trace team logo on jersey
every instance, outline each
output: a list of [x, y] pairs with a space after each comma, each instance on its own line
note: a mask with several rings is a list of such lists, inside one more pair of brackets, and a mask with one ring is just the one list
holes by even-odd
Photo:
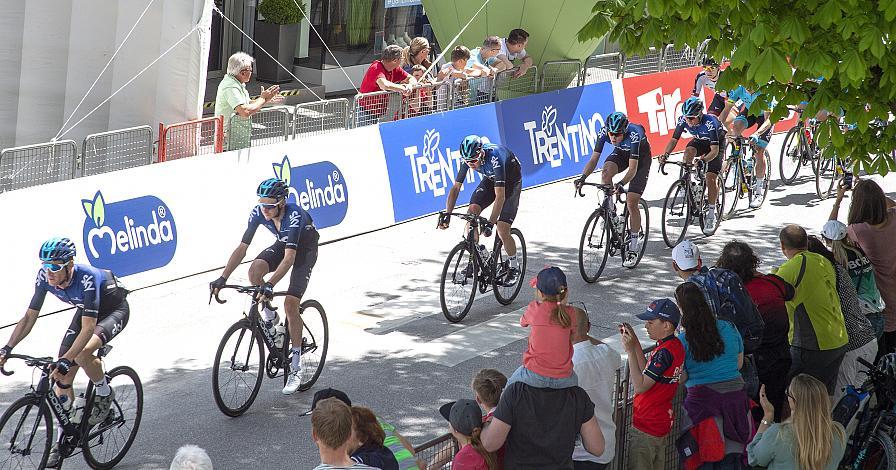
[[323, 228], [337, 225], [343, 221], [347, 213], [348, 207], [348, 187], [343, 174], [336, 165], [328, 161], [323, 161], [296, 167], [291, 166], [288, 156], [284, 156], [280, 163], [273, 163], [274, 175], [288, 184], [290, 193], [289, 202], [297, 204], [310, 213], [316, 228]]
[[167, 205], [157, 197], [149, 195], [107, 204], [101, 192], [97, 191], [93, 198], [82, 200], [82, 206], [86, 215], [83, 230], [83, 244], [85, 253], [91, 265], [112, 271], [121, 277], [158, 268], [166, 265], [173, 259], [177, 244], [177, 235], [174, 217]]
[[572, 115], [569, 122], [557, 122], [557, 109], [548, 104], [542, 111], [540, 121], [528, 121], [523, 123], [523, 129], [528, 132], [534, 165], [538, 165], [548, 162], [552, 168], [560, 167], [564, 160], [572, 160], [577, 163], [584, 158], [589, 158], [597, 142], [599, 132], [603, 125], [603, 117], [598, 113], [594, 113], [589, 116], [580, 114]]
[[[445, 195], [447, 189], [453, 186], [455, 177], [462, 165], [466, 165], [460, 155], [459, 149], [453, 148], [449, 145], [441, 146], [441, 139], [440, 132], [435, 129], [428, 129], [423, 135], [422, 148], [415, 145], [404, 147], [404, 154], [408, 159], [412, 171], [415, 193], [419, 194], [429, 192], [434, 197], [440, 197]], [[476, 171], [467, 171], [466, 183], [473, 183]], [[488, 139], [483, 136], [483, 143], [489, 143]]]

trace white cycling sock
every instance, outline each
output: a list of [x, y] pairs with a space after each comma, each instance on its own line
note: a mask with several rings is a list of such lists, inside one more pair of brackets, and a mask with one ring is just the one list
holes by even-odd
[[301, 350], [294, 347], [291, 350], [292, 357], [291, 360], [291, 368], [294, 370], [298, 370], [301, 366]]
[[112, 390], [107, 380], [104, 376], [100, 382], [94, 382], [96, 396], [103, 397], [109, 396]]
[[263, 320], [269, 322], [275, 319], [276, 315], [276, 312], [267, 308], [268, 307], [263, 307], [261, 311], [261, 315]]
[[517, 255], [511, 255], [513, 256], [508, 256], [508, 258], [509, 266], [513, 267], [517, 267], [518, 265], [518, 260]]

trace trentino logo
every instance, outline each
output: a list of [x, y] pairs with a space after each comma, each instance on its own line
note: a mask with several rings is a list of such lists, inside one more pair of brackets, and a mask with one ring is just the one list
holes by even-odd
[[[440, 133], [434, 129], [430, 129], [425, 132], [423, 139], [422, 154], [416, 145], [405, 147], [404, 154], [409, 160], [414, 183], [415, 193], [431, 192], [433, 197], [440, 197], [445, 195], [446, 189], [454, 184], [454, 179], [461, 165], [465, 165], [459, 151], [450, 147], [440, 148]], [[466, 183], [473, 183], [476, 171], [468, 171]], [[483, 142], [488, 143], [487, 139], [483, 137]]]
[[528, 121], [523, 123], [523, 127], [529, 134], [533, 160], [533, 164], [538, 165], [548, 161], [552, 168], [560, 167], [564, 159], [571, 159], [578, 163], [581, 158], [588, 158], [596, 145], [598, 133], [603, 125], [603, 118], [599, 113], [595, 113], [590, 116], [573, 116], [571, 122], [557, 123], [557, 109], [549, 105], [544, 108], [541, 115], [540, 130], [536, 121]]
[[106, 203], [101, 192], [97, 191], [93, 199], [82, 200], [82, 206], [86, 215], [83, 231], [83, 245], [90, 264], [97, 267], [110, 270], [119, 276], [125, 276], [165, 266], [173, 259], [177, 243], [176, 226], [173, 215], [167, 205], [156, 196], [144, 196], [113, 203]]
[[336, 165], [328, 161], [322, 161], [307, 165], [292, 167], [287, 155], [280, 163], [273, 163], [274, 176], [286, 182], [290, 189], [290, 196], [289, 201], [298, 204], [310, 214], [317, 228], [323, 228], [337, 225], [343, 221], [347, 213], [348, 207], [348, 188], [343, 174]]

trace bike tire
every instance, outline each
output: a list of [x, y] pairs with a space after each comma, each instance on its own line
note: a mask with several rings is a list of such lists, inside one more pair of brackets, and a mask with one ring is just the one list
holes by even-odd
[[789, 185], [793, 184], [798, 175], [804, 159], [804, 146], [802, 142], [801, 133], [802, 127], [798, 125], [791, 128], [785, 136], [781, 150], [779, 162], [779, 172], [781, 180], [785, 185]]
[[[765, 149], [761, 149], [763, 153], [763, 157], [766, 158], [766, 167], [764, 182], [762, 189], [762, 194], [761, 201], [759, 205], [756, 209], [761, 208], [764, 204], [767, 199], [768, 195], [771, 178], [771, 168], [770, 155], [766, 155], [767, 153]], [[754, 188], [750, 187], [750, 197], [752, 198]]]
[[880, 430], [873, 434], [858, 453], [857, 457], [861, 457], [862, 461], [850, 462], [850, 468], [866, 470], [896, 470], [896, 445], [888, 434]]
[[[479, 266], [475, 255], [465, 242], [461, 242], [450, 251], [443, 268], [440, 283], [440, 301], [442, 312], [448, 321], [455, 323], [460, 322], [468, 313], [474, 301], [479, 279]], [[466, 276], [464, 272], [469, 265], [473, 271], [471, 279]], [[446, 295], [451, 294], [450, 290], [459, 294], [446, 299]], [[464, 294], [463, 288], [469, 285], [469, 293]], [[459, 273], [464, 279], [458, 282], [457, 277]], [[450, 288], [458, 285], [462, 287], [454, 289]]]
[[[624, 267], [631, 269], [637, 267], [644, 255], [649, 238], [649, 209], [647, 204], [643, 199], [639, 199], [639, 210], [641, 217], [641, 229], [644, 235], [640, 249], [634, 262]], [[626, 217], [624, 223], [625, 233], [630, 232], [628, 216]], [[623, 257], [627, 256], [628, 250], [624, 241], [620, 244], [623, 246], [622, 253]]]
[[726, 163], [727, 168], [724, 168], [722, 174], [719, 175], [722, 187], [720, 193], [725, 192], [725, 203], [722, 208], [722, 214], [726, 220], [732, 218], [736, 212], [737, 204], [743, 193], [742, 187], [745, 183], [743, 176], [742, 160], [735, 157], [730, 157]]
[[833, 189], [836, 178], [836, 156], [830, 147], [821, 152], [815, 163], [815, 184], [817, 197], [823, 200], [829, 197]]
[[[303, 322], [303, 336], [301, 345], [302, 355], [302, 377], [298, 391], [306, 391], [311, 388], [320, 376], [325, 365], [329, 339], [329, 332], [328, 323], [325, 311], [318, 301], [309, 299], [301, 303], [301, 315]], [[284, 365], [284, 384], [285, 386], [290, 370], [290, 364], [288, 357], [290, 345], [288, 323], [283, 348], [283, 354], [287, 359]]]
[[673, 248], [684, 238], [693, 215], [690, 211], [687, 192], [689, 189], [682, 180], [677, 180], [670, 187], [664, 200], [661, 221], [661, 229], [664, 241], [669, 248]]
[[[264, 374], [265, 358], [265, 350], [262, 339], [249, 324], [249, 320], [242, 319], [231, 326], [225, 333], [216, 352], [215, 360], [212, 370], [212, 383], [214, 399], [219, 409], [227, 416], [236, 417], [241, 415], [247, 411], [254, 401], [260, 389]], [[253, 378], [248, 382], [240, 377], [240, 381], [245, 385], [251, 388], [248, 395], [244, 400], [231, 404], [225, 402], [225, 398], [222, 394], [219, 373], [222, 367], [222, 357], [230, 338], [239, 333], [232, 358], [238, 359], [237, 352], [244, 341], [247, 341], [246, 360], [243, 372], [249, 372], [253, 367], [249, 366], [252, 351], [253, 347], [258, 353], [258, 365], [254, 368], [257, 375], [252, 383]], [[231, 370], [231, 380], [222, 385], [226, 385], [238, 377], [231, 366], [233, 362], [228, 360], [227, 368]]]
[[[94, 426], [89, 432], [86, 441], [82, 447], [84, 458], [88, 465], [94, 469], [104, 470], [113, 468], [124, 458], [136, 437], [142, 417], [143, 403], [143, 393], [142, 384], [138, 375], [132, 368], [125, 366], [119, 366], [108, 372], [107, 377], [110, 385], [115, 391], [115, 397], [111, 414], [105, 421]], [[113, 445], [123, 444], [111, 453], [107, 451], [99, 452], [97, 448], [107, 443], [112, 440]], [[129, 415], [132, 423], [127, 425]], [[111, 436], [119, 436], [113, 440]], [[96, 440], [96, 444], [91, 444]]]
[[[595, 210], [586, 221], [581, 237], [578, 256], [580, 273], [585, 281], [589, 283], [593, 283], [597, 281], [605, 267], [609, 254], [609, 247], [611, 242], [610, 223], [600, 210]], [[596, 266], [590, 269], [591, 263], [587, 263], [589, 257], [586, 255], [586, 246], [590, 251], [591, 247], [596, 248], [594, 258]], [[597, 241], [596, 245], [594, 244], [595, 236]]]
[[[525, 240], [520, 230], [512, 227], [511, 235], [515, 240], [517, 247], [517, 258], [521, 261], [519, 266], [520, 272], [516, 282], [513, 286], [506, 286], [499, 281], [503, 276], [493, 275], [493, 292], [496, 299], [501, 305], [508, 305], [512, 303], [520, 292], [526, 274], [527, 256]], [[496, 261], [495, 265], [497, 270], [498, 266], [502, 266], [503, 260], [503, 245], [500, 237], [496, 237], [493, 254]]]
[[[30, 468], [41, 469], [45, 468], [53, 440], [53, 425], [48, 407], [33, 395], [28, 395], [17, 400], [7, 408], [0, 419], [0, 462], [1, 468]], [[15, 454], [11, 452], [12, 443], [21, 441], [30, 442], [32, 447], [29, 455]], [[39, 445], [41, 454], [34, 451], [35, 444], [42, 434], [45, 443]], [[22, 436], [18, 435], [24, 430], [31, 430], [35, 432]], [[22, 463], [15, 465], [8, 462], [14, 462], [16, 457], [20, 457]], [[27, 462], [31, 466], [22, 466]], [[21, 417], [16, 416], [21, 411]], [[39, 428], [43, 424], [43, 430]]]
[[725, 192], [721, 186], [721, 181], [718, 175], [716, 179], [718, 188], [716, 205], [712, 208], [715, 212], [716, 216], [716, 221], [711, 230], [706, 230], [703, 207], [709, 204], [708, 199], [708, 195], [709, 187], [708, 180], [705, 181], [704, 186], [703, 193], [701, 197], [700, 214], [699, 218], [701, 230], [706, 237], [714, 235], [720, 226], [723, 219], [723, 208], [725, 205]]

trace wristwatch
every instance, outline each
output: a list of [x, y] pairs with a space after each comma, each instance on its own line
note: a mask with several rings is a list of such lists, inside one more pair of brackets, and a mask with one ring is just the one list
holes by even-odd
[[770, 422], [764, 419], [762, 419], [761, 422], [762, 425], [771, 426], [773, 423], [774, 422]]

